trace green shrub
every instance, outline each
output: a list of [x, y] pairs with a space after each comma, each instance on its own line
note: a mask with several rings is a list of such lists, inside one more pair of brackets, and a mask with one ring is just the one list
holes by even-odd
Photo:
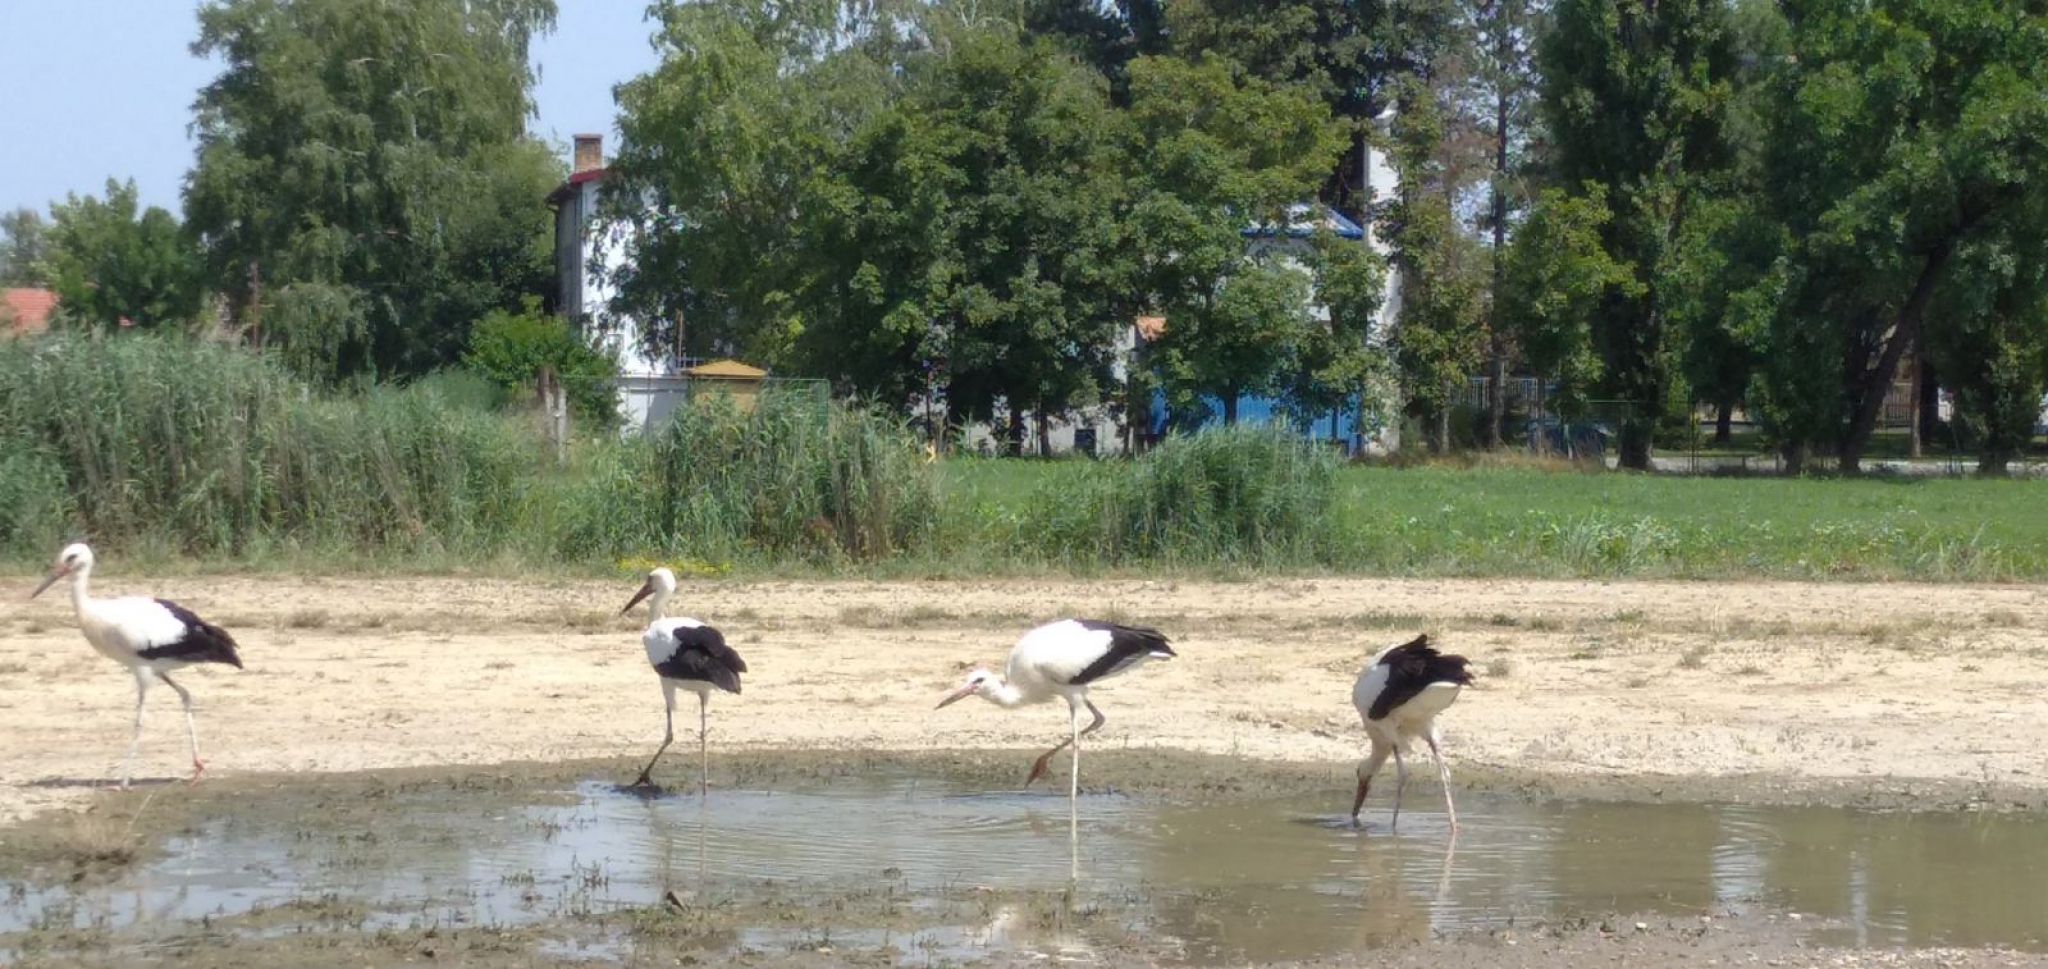
[[589, 345], [562, 320], [542, 314], [537, 300], [529, 298], [519, 312], [496, 310], [485, 315], [471, 329], [469, 349], [463, 359], [466, 367], [500, 386], [509, 396], [531, 395], [542, 367], [551, 367], [566, 390], [572, 411], [579, 420], [594, 422], [599, 428], [615, 428], [619, 422], [616, 405], [618, 367], [612, 358]]

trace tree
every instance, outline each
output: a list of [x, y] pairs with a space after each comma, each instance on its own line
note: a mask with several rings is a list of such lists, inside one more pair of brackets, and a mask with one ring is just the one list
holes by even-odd
[[538, 298], [528, 297], [518, 311], [492, 310], [475, 324], [462, 364], [508, 392], [531, 391], [542, 368], [550, 370], [558, 377], [573, 410], [581, 418], [595, 422], [601, 428], [618, 424], [616, 378], [619, 372], [615, 361], [592, 346], [559, 320], [542, 313]]
[[1503, 322], [1500, 311], [1511, 223], [1516, 212], [1528, 202], [1519, 178], [1529, 165], [1536, 111], [1537, 77], [1535, 51], [1539, 12], [1536, 0], [1474, 0], [1469, 12], [1475, 65], [1469, 77], [1469, 97], [1476, 100], [1484, 113], [1478, 126], [1492, 150], [1485, 224], [1490, 236], [1491, 275], [1487, 301], [1488, 391], [1483, 444], [1491, 450], [1500, 447], [1506, 415], [1506, 383], [1512, 353], [1511, 328]]
[[[1760, 186], [1769, 217], [1784, 226], [1785, 290], [1763, 354], [1774, 362], [1791, 356], [1828, 366], [1767, 367], [1766, 388], [1789, 453], [1839, 440], [1842, 470], [1856, 473], [1903, 354], [1917, 345], [1977, 346], [1974, 360], [1952, 359], [1944, 378], [1968, 381], [1979, 367], [2025, 369], [2020, 333], [2001, 329], [2027, 318], [2033, 308], [2002, 293], [2014, 280], [1998, 259], [1963, 258], [1976, 246], [2002, 250], [2003, 258], [2038, 264], [2042, 247], [2029, 239], [2043, 212], [2038, 186], [2048, 180], [2048, 106], [2039, 95], [2048, 85], [2048, 5], [2036, 0], [1806, 0], [1787, 5], [1791, 52], [1774, 76]], [[1997, 320], [1983, 333], [1939, 332], [1971, 325], [1967, 315], [1933, 313], [1942, 304], [1976, 307]]]
[[554, 23], [554, 0], [216, 0], [200, 9], [195, 55], [222, 59], [225, 70], [200, 92], [197, 108], [198, 161], [184, 189], [188, 222], [202, 242], [212, 283], [230, 295], [236, 317], [259, 343], [281, 345], [301, 370], [325, 378], [422, 373], [460, 358], [472, 321], [546, 287], [550, 269], [549, 225], [540, 200], [561, 175], [550, 150], [525, 133], [533, 78], [526, 56], [529, 38]]
[[34, 209], [24, 207], [0, 214], [0, 285], [15, 287], [40, 287], [46, 283], [47, 227], [40, 214]]
[[1647, 469], [1656, 417], [1668, 399], [1676, 356], [1662, 282], [1673, 267], [1673, 246], [1708, 185], [1729, 161], [1722, 125], [1735, 63], [1726, 0], [1557, 0], [1550, 29], [1538, 47], [1544, 121], [1552, 140], [1550, 163], [1560, 185], [1599, 185], [1611, 217], [1600, 229], [1603, 251], [1636, 279], [1632, 287], [1611, 287], [1591, 318], [1591, 341], [1602, 362], [1597, 392], [1632, 402], [1634, 406], [1620, 428], [1620, 463], [1624, 468]]
[[[866, 26], [833, 3], [768, 4], [746, 0], [659, 4], [653, 8], [660, 65], [619, 87], [621, 143], [611, 165], [605, 193], [607, 215], [627, 226], [618, 264], [606, 267], [620, 290], [612, 312], [635, 316], [651, 341], [690, 353], [733, 352], [776, 365], [809, 368], [798, 342], [817, 338], [814, 314], [838, 312], [839, 306], [803, 303], [797, 292], [802, 259], [813, 249], [804, 220], [829, 217], [859, 203], [859, 194], [834, 185], [854, 138], [901, 95], [902, 25], [885, 18]], [[819, 372], [837, 377], [843, 389], [860, 389], [896, 402], [910, 393], [913, 356], [879, 335], [871, 346], [847, 346]], [[842, 281], [848, 286], [871, 292], [875, 279]]]
[[1247, 394], [1263, 395], [1279, 390], [1284, 374], [1299, 371], [1300, 354], [1314, 324], [1309, 315], [1309, 278], [1297, 268], [1271, 263], [1251, 262], [1238, 265], [1213, 294], [1182, 304], [1168, 314], [1169, 325], [1153, 356], [1175, 411], [1185, 413], [1199, 409], [1202, 394], [1217, 397], [1226, 426], [1236, 423], [1240, 398]]
[[1602, 379], [1604, 363], [1595, 346], [1592, 321], [1601, 307], [1616, 299], [1632, 299], [1641, 283], [1630, 269], [1613, 258], [1606, 246], [1606, 227], [1613, 220], [1600, 185], [1590, 185], [1575, 196], [1558, 189], [1546, 190], [1538, 199], [1511, 244], [1504, 271], [1500, 317], [1508, 326], [1533, 368], [1556, 382], [1555, 411], [1567, 417], [1583, 414], [1590, 390]]
[[69, 319], [89, 326], [110, 327], [127, 324], [142, 327], [187, 325], [198, 316], [203, 298], [199, 281], [199, 254], [172, 214], [156, 206], [140, 212], [135, 183], [108, 180], [104, 199], [73, 194], [54, 206], [48, 236], [48, 279]]
[[1393, 398], [1391, 366], [1383, 346], [1385, 335], [1373, 332], [1383, 300], [1386, 275], [1384, 261], [1366, 244], [1321, 231], [1312, 237], [1308, 265], [1315, 297], [1328, 320], [1310, 325], [1302, 338], [1293, 367], [1281, 376], [1281, 399], [1301, 424], [1356, 402], [1360, 429], [1384, 425], [1393, 415], [1381, 411], [1385, 401]]
[[1343, 129], [1332, 121], [1327, 106], [1306, 89], [1240, 76], [1226, 59], [1149, 57], [1131, 62], [1131, 114], [1137, 142], [1130, 168], [1140, 175], [1128, 221], [1138, 259], [1135, 278], [1142, 305], [1165, 312], [1168, 330], [1150, 357], [1182, 414], [1204, 394], [1219, 397], [1226, 422], [1234, 421], [1239, 394], [1272, 392], [1297, 365], [1297, 354], [1323, 326], [1308, 314], [1309, 269], [1275, 260], [1263, 263], [1247, 252], [1246, 231], [1255, 227], [1272, 234], [1293, 231], [1294, 207], [1308, 198], [1324, 173], [1324, 161], [1342, 144]]
[[1473, 242], [1459, 231], [1453, 205], [1458, 183], [1444, 162], [1445, 118], [1438, 92], [1422, 77], [1404, 80], [1393, 132], [1393, 163], [1402, 180], [1397, 198], [1382, 222], [1404, 285], [1401, 322], [1394, 336], [1395, 359], [1403, 375], [1411, 407], [1430, 420], [1430, 448], [1441, 453], [1451, 447], [1450, 414], [1460, 389], [1480, 361], [1485, 341]]
[[1133, 260], [1118, 218], [1127, 206], [1124, 126], [1100, 77], [1051, 42], [943, 4], [921, 11], [917, 21], [868, 23], [855, 32], [829, 3], [811, 10], [821, 20], [773, 19], [768, 5], [732, 1], [666, 8], [663, 66], [622, 90], [624, 140], [612, 193], [620, 213], [634, 223], [622, 286], [632, 310], [692, 320], [691, 339], [727, 339], [766, 358], [899, 406], [933, 391], [956, 420], [984, 419], [1007, 408], [1017, 449], [1026, 409], [1044, 419], [1101, 397], [1115, 336], [1134, 310]]
[[1348, 138], [1316, 160], [1322, 169], [1320, 199], [1362, 223], [1372, 219], [1367, 207], [1373, 195], [1366, 163], [1369, 122], [1383, 111], [1399, 78], [1422, 71], [1453, 45], [1458, 0], [1184, 0], [1165, 5], [1166, 34], [1175, 50], [1187, 58], [1214, 57], [1232, 63], [1250, 75], [1272, 83], [1306, 88], [1324, 101], [1333, 115], [1346, 123]]

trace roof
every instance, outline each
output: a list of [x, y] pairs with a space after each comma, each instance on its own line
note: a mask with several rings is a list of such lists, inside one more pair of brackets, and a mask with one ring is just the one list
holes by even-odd
[[1289, 206], [1287, 212], [1287, 224], [1283, 230], [1276, 230], [1272, 225], [1251, 225], [1242, 230], [1244, 235], [1253, 237], [1285, 235], [1294, 238], [1307, 238], [1320, 229], [1326, 229], [1340, 238], [1359, 240], [1365, 239], [1364, 229], [1356, 222], [1337, 211], [1321, 204], [1296, 203]]
[[761, 380], [767, 376], [767, 371], [732, 359], [722, 359], [709, 362], [684, 370], [685, 375], [693, 377], [742, 380]]
[[42, 332], [47, 328], [49, 318], [57, 303], [57, 296], [53, 291], [36, 288], [7, 288], [0, 291], [0, 321], [4, 321], [7, 335], [19, 336]]
[[600, 167], [572, 173], [564, 183], [550, 192], [546, 199], [549, 204], [558, 204], [567, 197], [575, 187], [589, 182], [601, 180], [609, 174], [609, 167]]
[[1145, 340], [1155, 340], [1165, 333], [1167, 320], [1164, 315], [1141, 315], [1136, 318], [1135, 324], [1139, 337]]

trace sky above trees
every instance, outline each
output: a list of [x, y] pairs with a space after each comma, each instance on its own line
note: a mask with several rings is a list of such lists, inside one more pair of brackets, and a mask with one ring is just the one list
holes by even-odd
[[[179, 211], [181, 184], [194, 159], [190, 108], [200, 88], [221, 72], [219, 60], [194, 57], [188, 48], [197, 31], [196, 0], [10, 0], [0, 3], [0, 36], [28, 41], [10, 45], [9, 57], [0, 58], [0, 90], [23, 93], [9, 99], [6, 142], [12, 147], [33, 143], [35, 149], [0, 152], [0, 212], [24, 206], [41, 210], [69, 193], [98, 194], [110, 177], [135, 180], [140, 204]], [[539, 39], [533, 51], [541, 72], [535, 95], [539, 115], [527, 125], [539, 138], [565, 146], [572, 133], [601, 130], [610, 138], [615, 111], [610, 88], [656, 65], [639, 0], [585, 0], [563, 4], [555, 32]]]

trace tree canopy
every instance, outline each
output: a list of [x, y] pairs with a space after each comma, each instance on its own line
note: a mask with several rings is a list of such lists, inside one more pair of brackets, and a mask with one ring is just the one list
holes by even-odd
[[216, 0], [201, 8], [194, 54], [221, 58], [226, 68], [198, 96], [195, 124], [200, 150], [184, 191], [188, 223], [201, 240], [212, 285], [230, 296], [237, 319], [308, 373], [331, 378], [420, 373], [460, 358], [470, 324], [492, 308], [511, 308], [546, 285], [549, 256], [548, 215], [537, 202], [560, 177], [559, 162], [525, 131], [532, 74], [526, 57], [530, 36], [553, 25], [553, 0], [381, 0]]

